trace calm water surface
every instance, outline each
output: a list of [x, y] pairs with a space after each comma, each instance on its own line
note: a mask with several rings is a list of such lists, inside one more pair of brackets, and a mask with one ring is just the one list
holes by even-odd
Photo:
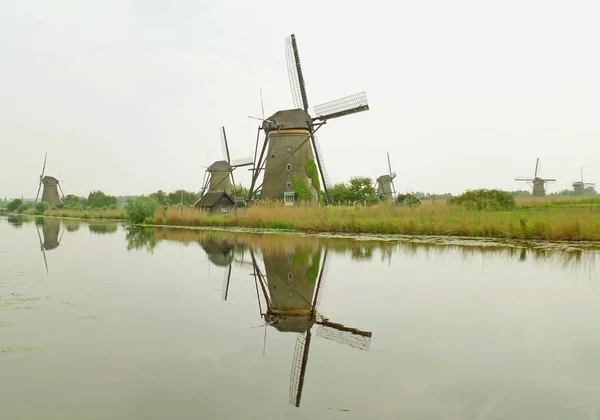
[[0, 419], [8, 419], [302, 419], [589, 419], [600, 420], [600, 295], [597, 251], [571, 249], [563, 251], [495, 246], [399, 243], [167, 229], [130, 229], [123, 226], [13, 217], [0, 219]]

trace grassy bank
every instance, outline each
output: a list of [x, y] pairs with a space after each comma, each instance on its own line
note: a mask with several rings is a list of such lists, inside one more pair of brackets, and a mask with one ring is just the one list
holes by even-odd
[[157, 210], [152, 218], [157, 225], [188, 226], [220, 226], [275, 229], [289, 229], [313, 232], [393, 234], [459, 236], [510, 239], [575, 240], [600, 241], [600, 206], [580, 204], [570, 206], [533, 203], [522, 205], [511, 211], [471, 211], [439, 202], [424, 204], [416, 208], [394, 207], [384, 205], [369, 207], [310, 207], [256, 206], [227, 215], [211, 215], [192, 208]]

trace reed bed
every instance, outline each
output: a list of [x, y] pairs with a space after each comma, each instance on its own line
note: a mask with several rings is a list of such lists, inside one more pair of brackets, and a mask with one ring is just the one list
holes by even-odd
[[577, 241], [600, 241], [600, 206], [523, 206], [511, 211], [470, 211], [438, 202], [425, 204], [415, 208], [381, 205], [369, 207], [343, 207], [329, 206], [325, 207], [297, 206], [289, 207], [273, 204], [258, 205], [223, 215], [209, 213], [193, 208], [172, 208], [156, 210], [153, 216], [154, 223], [158, 225], [183, 226], [230, 227], [274, 229], [284, 229], [311, 232], [392, 234], [482, 237], [504, 239], [523, 239]]

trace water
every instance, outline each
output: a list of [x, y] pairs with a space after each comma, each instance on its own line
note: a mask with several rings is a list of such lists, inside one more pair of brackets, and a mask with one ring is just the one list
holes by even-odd
[[[600, 419], [600, 298], [597, 250], [557, 249], [542, 244], [528, 249], [475, 241], [451, 243], [389, 241], [385, 242], [167, 229], [127, 229], [123, 226], [50, 219], [0, 218], [0, 418], [5, 419], [254, 419]], [[311, 311], [313, 299], [318, 303], [314, 317]]]

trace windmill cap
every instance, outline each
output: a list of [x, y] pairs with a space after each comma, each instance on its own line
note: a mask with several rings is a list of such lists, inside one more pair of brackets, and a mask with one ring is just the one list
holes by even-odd
[[228, 162], [224, 160], [220, 160], [215, 162], [208, 167], [209, 172], [210, 171], [221, 172], [227, 172], [231, 171], [232, 167]]
[[276, 125], [281, 129], [310, 129], [312, 124], [312, 117], [305, 111], [301, 109], [293, 109], [289, 110], [281, 110], [277, 112], [271, 116], [267, 118], [268, 120], [275, 121]]
[[45, 176], [41, 179], [44, 184], [53, 185], [57, 185], [59, 182], [57, 178], [50, 176]]

